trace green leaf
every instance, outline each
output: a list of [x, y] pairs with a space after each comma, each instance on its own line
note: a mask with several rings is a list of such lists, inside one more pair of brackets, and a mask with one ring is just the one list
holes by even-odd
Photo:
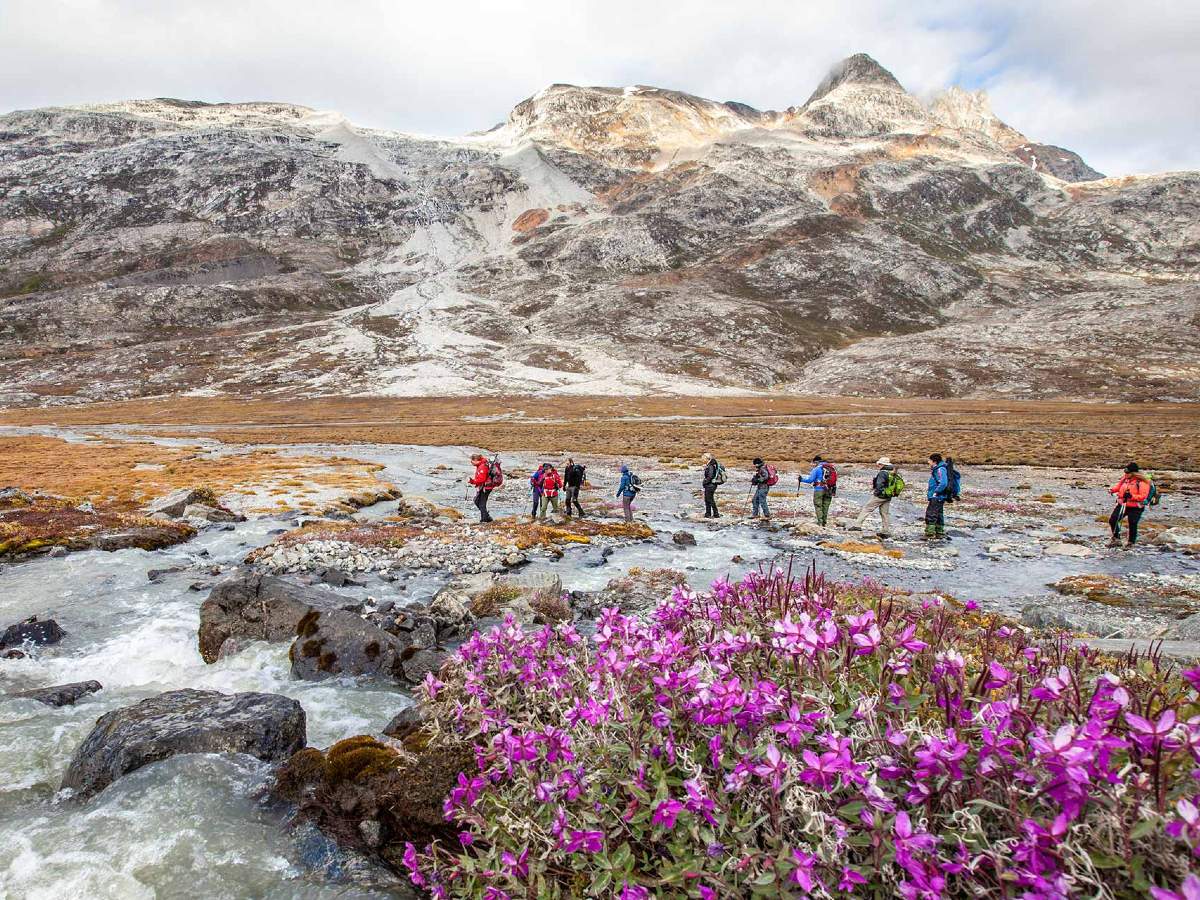
[[1152, 820], [1147, 819], [1143, 819], [1136, 824], [1131, 830], [1131, 838], [1136, 839], [1145, 837], [1155, 831], [1158, 823]]
[[1123, 868], [1126, 864], [1123, 859], [1098, 852], [1089, 852], [1089, 856], [1093, 865], [1099, 869], [1108, 869]]

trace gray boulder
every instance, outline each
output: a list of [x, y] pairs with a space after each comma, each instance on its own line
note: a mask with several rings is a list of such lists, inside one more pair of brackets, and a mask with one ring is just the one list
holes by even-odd
[[420, 684], [428, 674], [432, 673], [436, 674], [441, 668], [447, 657], [447, 653], [439, 650], [419, 649], [414, 653], [402, 655], [401, 663], [403, 674], [406, 680], [412, 684]]
[[696, 546], [696, 541], [694, 535], [689, 532], [683, 531], [677, 531], [672, 536], [672, 541], [675, 545], [682, 546]]
[[313, 681], [341, 675], [402, 679], [406, 677], [403, 665], [405, 654], [412, 642], [408, 633], [401, 631], [394, 635], [368, 622], [355, 613], [335, 609], [323, 611], [314, 611], [304, 617], [297, 627], [298, 634], [290, 650], [293, 677]]
[[319, 588], [309, 587], [281, 577], [244, 572], [218, 583], [201, 606], [198, 641], [201, 655], [206, 662], [213, 663], [220, 657], [222, 645], [230, 638], [281, 642], [294, 638], [301, 619], [312, 611], [336, 610], [345, 600], [337, 595]]
[[182, 518], [195, 519], [216, 523], [246, 522], [246, 517], [223, 508], [200, 503], [190, 503], [182, 510]]
[[172, 518], [178, 518], [183, 516], [188, 506], [199, 503], [211, 496], [202, 491], [195, 489], [181, 489], [172, 492], [146, 505], [142, 510], [149, 516], [161, 515]]
[[34, 689], [13, 693], [7, 696], [12, 699], [27, 699], [36, 701], [52, 707], [58, 707], [75, 704], [80, 698], [102, 690], [101, 682], [92, 680], [87, 681]]
[[218, 692], [187, 689], [165, 693], [103, 715], [76, 751], [61, 784], [81, 798], [95, 794], [119, 778], [148, 764], [177, 755], [195, 753], [245, 753], [265, 761], [283, 761], [306, 745], [306, 718], [299, 702], [279, 695], [259, 693], [222, 694]]
[[1178, 622], [1173, 629], [1173, 637], [1183, 641], [1187, 641], [1200, 642], [1200, 613], [1195, 613]]
[[404, 708], [392, 718], [382, 731], [383, 735], [397, 739], [402, 739], [422, 725], [425, 721], [425, 717], [419, 705], [414, 704]]
[[44, 620], [39, 620], [36, 615], [28, 619], [7, 628], [0, 636], [0, 651], [28, 643], [39, 645], [50, 645], [59, 643], [65, 634], [56, 621], [52, 619]]

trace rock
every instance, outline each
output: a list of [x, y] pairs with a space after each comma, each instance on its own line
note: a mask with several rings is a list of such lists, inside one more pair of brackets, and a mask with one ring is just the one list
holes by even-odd
[[[297, 860], [307, 877], [325, 884], [348, 886], [351, 896], [361, 895], [364, 890], [381, 893], [399, 900], [415, 900], [417, 894], [405, 880], [400, 878], [360, 851], [344, 846], [325, 834], [311, 820], [298, 823], [292, 834]], [[363, 820], [360, 827], [369, 821], [379, 823], [374, 820]], [[360, 835], [366, 843], [366, 837], [360, 830]]]
[[151, 569], [147, 571], [147, 579], [151, 582], [156, 582], [163, 576], [180, 572], [185, 571], [187, 567], [179, 566], [159, 569]]
[[59, 643], [65, 634], [56, 621], [52, 619], [44, 620], [39, 620], [37, 616], [33, 616], [23, 622], [13, 625], [6, 629], [0, 637], [0, 650], [16, 647], [28, 643], [39, 645], [51, 645]]
[[377, 820], [373, 819], [365, 820], [359, 822], [358, 829], [359, 833], [367, 847], [374, 849], [378, 848], [382, 842], [382, 824]]
[[421, 683], [429, 673], [437, 673], [441, 668], [447, 657], [447, 653], [438, 650], [420, 649], [402, 661], [402, 668], [405, 678], [412, 684], [416, 685]]
[[1158, 534], [1155, 539], [1155, 543], [1170, 545], [1174, 547], [1191, 549], [1200, 551], [1200, 528], [1185, 526], [1177, 526], [1168, 529]]
[[289, 653], [293, 676], [305, 680], [315, 681], [339, 675], [404, 678], [403, 655], [412, 642], [405, 632], [393, 635], [371, 624], [355, 614], [334, 609], [321, 612], [315, 610], [305, 616], [298, 625], [298, 634]]
[[265, 761], [283, 761], [306, 744], [306, 716], [299, 702], [279, 695], [259, 693], [222, 694], [218, 692], [187, 689], [164, 693], [103, 715], [73, 755], [61, 787], [73, 790], [77, 797], [88, 797], [102, 790], [118, 778], [151, 763], [180, 754], [201, 753], [246, 753]]
[[53, 546], [48, 552], [47, 556], [50, 558], [61, 558], [67, 556], [69, 552], [67, 548], [62, 546]]
[[403, 738], [421, 726], [425, 720], [424, 714], [418, 705], [414, 704], [404, 708], [392, 718], [382, 731], [383, 735], [399, 740]]
[[421, 648], [432, 648], [438, 645], [436, 621], [430, 616], [417, 616], [413, 622], [413, 626], [410, 632], [412, 645]]
[[182, 518], [195, 519], [216, 523], [233, 523], [246, 521], [246, 517], [224, 508], [200, 503], [190, 503], [183, 509]]
[[35, 501], [33, 496], [18, 487], [11, 486], [0, 489], [0, 507], [12, 508], [12, 507], [33, 505]]
[[1174, 636], [1183, 641], [1200, 641], [1200, 613], [1194, 613], [1176, 624], [1173, 630]]
[[672, 542], [677, 545], [682, 546], [696, 546], [696, 540], [693, 534], [685, 531], [677, 531], [672, 536]]
[[1068, 543], [1059, 541], [1055, 541], [1044, 544], [1043, 551], [1046, 555], [1050, 555], [1082, 558], [1094, 555], [1094, 551], [1088, 547], [1080, 544]]
[[336, 609], [344, 599], [330, 592], [304, 586], [282, 577], [244, 572], [221, 582], [213, 587], [200, 609], [199, 650], [205, 661], [211, 663], [219, 658], [222, 644], [231, 637], [277, 642], [293, 639], [297, 633], [297, 626], [303, 617], [314, 610], [323, 611]]
[[97, 681], [91, 680], [87, 681], [22, 691], [7, 695], [13, 699], [30, 699], [54, 707], [59, 707], [67, 705], [74, 705], [80, 698], [102, 690], [102, 685]]
[[93, 549], [109, 552], [133, 548], [151, 551], [165, 548], [180, 543], [194, 534], [194, 530], [150, 525], [141, 527], [135, 527], [97, 534], [90, 540], [89, 545]]
[[430, 603], [428, 611], [435, 621], [439, 631], [446, 629], [459, 628], [473, 621], [473, 616], [470, 610], [470, 597], [462, 592], [442, 587], [435, 595]]
[[26, 658], [27, 654], [20, 650], [14, 649], [10, 649], [8, 650], [0, 651], [0, 659], [5, 659], [14, 660]]
[[142, 510], [149, 516], [160, 514], [174, 518], [178, 518], [184, 515], [188, 506], [201, 503], [212, 495], [206, 491], [195, 489], [181, 489], [172, 492], [146, 505]]
[[736, 563], [740, 563], [744, 562], [744, 558], [739, 554], [738, 554], [731, 557], [731, 562]]
[[390, 613], [395, 607], [395, 602], [390, 600], [378, 602], [376, 606], [376, 611], [380, 613]]

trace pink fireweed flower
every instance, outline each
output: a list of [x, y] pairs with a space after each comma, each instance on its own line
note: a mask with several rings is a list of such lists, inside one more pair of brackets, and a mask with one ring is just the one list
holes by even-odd
[[796, 748], [803, 742], [806, 736], [814, 732], [814, 724], [824, 718], [824, 712], [804, 712], [801, 707], [793, 702], [788, 709], [785, 719], [772, 727], [774, 731], [784, 736], [791, 748]]
[[868, 879], [857, 870], [844, 866], [841, 871], [838, 886], [838, 890], [850, 893], [854, 891], [857, 886], [867, 883]]
[[1188, 840], [1194, 847], [1194, 852], [1200, 856], [1200, 808], [1197, 803], [1200, 799], [1200, 795], [1193, 799], [1181, 798], [1176, 802], [1176, 811], [1179, 818], [1168, 823], [1165, 829], [1168, 834], [1174, 837]]
[[569, 853], [581, 853], [592, 854], [602, 852], [604, 844], [604, 835], [602, 831], [588, 830], [571, 830], [564, 849]]
[[1189, 874], [1181, 885], [1177, 892], [1156, 887], [1150, 887], [1151, 896], [1156, 900], [1200, 900], [1200, 877], [1194, 874]]
[[994, 690], [1005, 687], [1010, 683], [1012, 676], [1010, 672], [1006, 668], [996, 661], [989, 662], [988, 677], [984, 684], [985, 690]]
[[852, 636], [852, 640], [855, 645], [855, 655], [865, 656], [873, 654], [878, 647], [882, 639], [882, 635], [878, 626], [872, 623], [865, 631], [857, 633]]
[[1064, 666], [1060, 666], [1056, 673], [1047, 676], [1029, 693], [1033, 699], [1045, 701], [1058, 701], [1073, 682], [1070, 670]]
[[1150, 738], [1160, 740], [1167, 737], [1174, 730], [1176, 723], [1176, 712], [1172, 709], [1168, 709], [1162, 714], [1156, 723], [1140, 716], [1126, 712], [1125, 719], [1132, 731], [1137, 732]]
[[774, 790], [779, 791], [783, 779], [788, 773], [788, 764], [774, 744], [770, 744], [767, 748], [761, 762], [753, 767], [753, 771], [755, 775], [768, 780]]
[[435, 700], [440, 690], [445, 686], [444, 683], [437, 679], [433, 672], [428, 672], [425, 677], [422, 683], [425, 693], [429, 700]]
[[501, 862], [506, 872], [515, 878], [520, 879], [527, 879], [529, 872], [527, 860], [529, 852], [528, 845], [521, 850], [520, 855], [515, 855], [508, 851], [501, 852]]
[[1193, 667], [1182, 671], [1181, 675], [1196, 691], [1200, 692], [1200, 667]]
[[807, 853], [793, 848], [792, 857], [796, 865], [791, 874], [791, 880], [799, 886], [806, 894], [811, 893], [818, 886], [824, 887], [819, 880], [814, 876], [813, 871], [819, 859], [816, 855]]
[[648, 900], [652, 896], [649, 890], [644, 886], [627, 882], [623, 882], [622, 887], [618, 895], [619, 900]]
[[676, 799], [666, 799], [657, 805], [652, 815], [652, 824], [661, 826], [667, 830], [672, 830], [675, 826], [677, 817], [684, 808], [684, 804]]

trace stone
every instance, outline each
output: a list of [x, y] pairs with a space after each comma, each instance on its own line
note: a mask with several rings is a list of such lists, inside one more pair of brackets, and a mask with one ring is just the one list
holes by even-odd
[[1173, 547], [1200, 550], [1200, 528], [1187, 526], [1177, 526], [1165, 530], [1157, 535], [1155, 539], [1156, 543], [1173, 546]]
[[174, 518], [183, 516], [188, 506], [200, 503], [210, 495], [203, 491], [195, 489], [178, 489], [146, 505], [142, 510], [149, 516], [160, 514]]
[[296, 636], [298, 624], [305, 615], [315, 610], [322, 611], [336, 609], [344, 599], [330, 592], [305, 586], [285, 578], [248, 572], [243, 572], [216, 584], [200, 607], [199, 652], [206, 662], [214, 662], [219, 658], [223, 642], [233, 637], [274, 642], [290, 640]]
[[340, 675], [386, 678], [405, 678], [402, 656], [411, 643], [409, 636], [403, 632], [393, 635], [352, 613], [334, 609], [321, 612], [315, 610], [304, 617], [298, 626], [298, 634], [289, 653], [293, 676], [305, 680], [315, 681]]
[[245, 753], [268, 762], [283, 761], [306, 745], [306, 717], [300, 702], [280, 695], [260, 693], [225, 694], [213, 691], [186, 689], [164, 693], [103, 715], [75, 752], [64, 776], [62, 788], [73, 790], [78, 799], [94, 795], [122, 776], [154, 762], [180, 754], [203, 753]]
[[0, 490], [0, 507], [6, 507], [27, 506], [32, 505], [35, 501], [33, 496], [18, 487], [8, 486]]
[[1174, 635], [1177, 638], [1184, 641], [1189, 641], [1200, 642], [1200, 613], [1195, 613], [1178, 622], [1173, 629]]
[[233, 523], [246, 521], [246, 517], [224, 508], [200, 503], [190, 503], [183, 509], [182, 518], [201, 520], [214, 523]]
[[5, 659], [14, 660], [26, 658], [27, 654], [20, 650], [14, 649], [10, 649], [8, 650], [0, 651], [0, 659]]
[[470, 597], [464, 593], [444, 586], [435, 595], [429, 605], [428, 611], [435, 621], [439, 630], [461, 627], [473, 621], [473, 616], [470, 610]]
[[185, 529], [147, 525], [96, 534], [89, 542], [92, 549], [110, 552], [126, 549], [140, 549], [149, 551], [162, 549], [182, 542], [195, 533], [190, 529]]
[[147, 572], [147, 579], [151, 582], [156, 582], [162, 577], [171, 574], [179, 573], [186, 570], [186, 567], [180, 566], [172, 566], [174, 567], [149, 569]]
[[59, 707], [67, 705], [74, 705], [80, 698], [102, 690], [101, 682], [92, 680], [82, 682], [72, 683], [17, 692], [8, 695], [10, 699], [30, 699], [54, 707]]
[[404, 708], [392, 718], [382, 731], [383, 735], [399, 740], [411, 733], [421, 726], [425, 720], [424, 714], [418, 705], [414, 704]]
[[672, 541], [675, 545], [682, 546], [696, 546], [696, 540], [693, 534], [685, 531], [677, 531], [672, 536]]
[[431, 673], [435, 674], [440, 670], [448, 655], [445, 651], [421, 649], [402, 661], [402, 668], [405, 678], [413, 685], [419, 684], [425, 679], [426, 675]]
[[1081, 558], [1089, 557], [1095, 554], [1093, 550], [1086, 546], [1079, 544], [1069, 543], [1058, 541], [1054, 541], [1044, 544], [1043, 551], [1046, 555], [1050, 555]]
[[36, 615], [9, 627], [0, 636], [0, 650], [16, 647], [28, 643], [38, 645], [51, 645], [59, 643], [66, 634], [54, 619], [40, 620]]
[[69, 552], [67, 548], [62, 546], [53, 546], [48, 552], [47, 557], [56, 559], [66, 557]]

